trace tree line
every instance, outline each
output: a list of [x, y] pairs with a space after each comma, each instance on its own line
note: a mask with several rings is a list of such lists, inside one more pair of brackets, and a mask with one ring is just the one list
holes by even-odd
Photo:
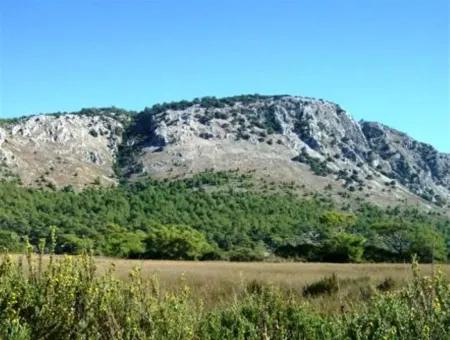
[[422, 212], [415, 208], [395, 207], [385, 209], [365, 203], [354, 209], [344, 209], [336, 203], [319, 195], [303, 199], [289, 190], [264, 191], [250, 185], [251, 179], [238, 173], [208, 172], [186, 179], [163, 181], [149, 180], [133, 183], [124, 183], [114, 188], [89, 188], [77, 193], [69, 187], [59, 190], [25, 188], [14, 183], [0, 182], [0, 249], [21, 252], [25, 238], [35, 247], [48, 238], [53, 227], [56, 233], [56, 252], [76, 254], [88, 251], [101, 255], [134, 258], [213, 260], [217, 259], [241, 261], [263, 260], [281, 258], [297, 260], [339, 262], [382, 261], [397, 262], [409, 261], [414, 253], [422, 262], [446, 261], [450, 254], [450, 219], [435, 212]]

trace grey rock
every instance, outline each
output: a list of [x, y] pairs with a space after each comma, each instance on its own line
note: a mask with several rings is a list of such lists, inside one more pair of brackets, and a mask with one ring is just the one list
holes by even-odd
[[249, 99], [240, 97], [218, 101], [213, 99], [206, 106], [202, 101], [162, 106], [152, 110], [146, 110], [137, 116], [127, 116], [99, 111], [87, 114], [43, 115], [26, 118], [0, 127], [0, 159], [9, 172], [17, 174], [25, 185], [36, 185], [36, 181], [43, 176], [60, 186], [71, 185], [81, 187], [92, 182], [94, 178], [103, 177], [102, 183], [114, 184], [118, 179], [113, 169], [116, 161], [120, 160], [119, 167], [129, 180], [140, 178], [146, 174], [158, 178], [177, 176], [188, 176], [207, 169], [224, 170], [236, 169], [256, 171], [259, 176], [281, 181], [293, 181], [313, 190], [321, 190], [326, 186], [334, 186], [337, 192], [345, 189], [358, 190], [367, 196], [372, 195], [377, 202], [391, 204], [406, 200], [416, 203], [447, 205], [450, 198], [450, 155], [436, 151], [432, 146], [416, 141], [405, 134], [378, 123], [357, 121], [338, 105], [325, 100], [292, 96], [254, 96]]

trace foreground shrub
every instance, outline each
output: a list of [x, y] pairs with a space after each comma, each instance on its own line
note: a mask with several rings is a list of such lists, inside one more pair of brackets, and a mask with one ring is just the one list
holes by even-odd
[[[20, 259], [14, 262], [10, 256], [5, 256], [0, 265], [0, 339], [450, 339], [450, 284], [439, 271], [434, 277], [422, 277], [414, 264], [414, 278], [409, 286], [397, 292], [379, 293], [356, 306], [350, 312], [331, 315], [321, 315], [305, 300], [274, 287], [252, 281], [243, 292], [238, 295], [231, 304], [220, 305], [206, 311], [201, 301], [193, 299], [189, 289], [182, 284], [175, 293], [162, 293], [157, 280], [151, 279], [144, 280], [139, 270], [132, 270], [127, 281], [115, 279], [113, 266], [103, 274], [97, 273], [93, 258], [88, 256], [66, 257], [59, 259], [50, 258], [48, 263], [43, 263], [41, 258], [35, 264], [29, 253], [24, 264]], [[333, 275], [307, 291], [334, 291], [337, 278]]]
[[417, 264], [413, 264], [414, 277], [413, 282], [405, 289], [396, 294], [390, 293], [379, 295], [359, 313], [346, 320], [347, 336], [352, 339], [450, 339], [450, 283], [444, 279], [442, 272], [438, 272], [435, 277], [420, 277]]
[[129, 281], [116, 280], [113, 276], [113, 268], [100, 276], [94, 276], [95, 268], [92, 258], [85, 256], [80, 257], [69, 257], [50, 263], [48, 268], [42, 272], [32, 266], [27, 266], [28, 275], [24, 274], [21, 264], [14, 264], [10, 258], [6, 257], [0, 267], [0, 338], [5, 339], [76, 339], [139, 339], [152, 338], [165, 339], [192, 338], [200, 313], [195, 310], [196, 306], [189, 299], [189, 290], [181, 290], [175, 295], [171, 294], [161, 295], [156, 280], [143, 280], [138, 270], [131, 272]]
[[340, 338], [343, 333], [340, 328], [340, 322], [334, 322], [312, 312], [304, 305], [298, 303], [295, 299], [287, 297], [278, 290], [270, 287], [261, 287], [257, 289], [252, 288], [250, 294], [246, 294], [242, 300], [236, 300], [231, 306], [208, 313], [200, 322], [198, 333], [201, 339], [279, 339], [323, 339]]

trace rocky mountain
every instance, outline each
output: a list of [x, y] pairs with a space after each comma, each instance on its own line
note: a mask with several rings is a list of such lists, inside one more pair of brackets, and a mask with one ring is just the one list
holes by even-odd
[[120, 110], [116, 113], [105, 110], [83, 110], [76, 114], [61, 114], [39, 115], [10, 122], [6, 121], [0, 127], [0, 176], [7, 179], [19, 179], [22, 184], [31, 186], [60, 187], [71, 185], [78, 187], [97, 182], [100, 177], [103, 184], [116, 184], [116, 178], [113, 168], [119, 145], [122, 141], [124, 126], [131, 117]]
[[0, 127], [0, 176], [9, 178], [18, 177], [26, 185], [59, 187], [70, 185], [81, 187], [94, 183], [106, 185], [116, 183], [119, 179], [134, 180], [148, 176], [159, 178], [186, 176], [206, 170], [230, 170], [251, 171], [259, 179], [295, 184], [302, 191], [327, 190], [331, 196], [352, 196], [385, 204], [407, 202], [447, 208], [450, 200], [450, 155], [438, 152], [431, 146], [414, 140], [405, 134], [378, 123], [356, 121], [338, 105], [324, 100], [305, 97], [248, 95], [219, 99], [212, 97], [153, 106], [136, 114], [113, 108], [86, 110], [74, 114], [40, 115], [3, 123]]

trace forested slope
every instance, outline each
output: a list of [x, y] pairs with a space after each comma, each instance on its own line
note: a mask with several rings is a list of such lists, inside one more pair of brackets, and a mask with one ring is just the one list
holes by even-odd
[[25, 237], [29, 237], [31, 243], [37, 247], [41, 239], [48, 239], [52, 228], [56, 228], [57, 252], [74, 253], [91, 250], [96, 254], [125, 257], [151, 258], [257, 260], [284, 258], [337, 262], [360, 261], [408, 261], [412, 254], [418, 254], [421, 261], [446, 260], [450, 247], [450, 220], [436, 212], [422, 212], [415, 208], [397, 207], [383, 209], [367, 203], [352, 207], [326, 199], [326, 193], [301, 197], [289, 187], [272, 184], [256, 186], [251, 174], [243, 175], [236, 172], [205, 172], [188, 179], [156, 181], [148, 180], [109, 188], [93, 187], [77, 193], [71, 189], [55, 190], [25, 188], [10, 182], [0, 183], [0, 240], [2, 248], [19, 252]]

